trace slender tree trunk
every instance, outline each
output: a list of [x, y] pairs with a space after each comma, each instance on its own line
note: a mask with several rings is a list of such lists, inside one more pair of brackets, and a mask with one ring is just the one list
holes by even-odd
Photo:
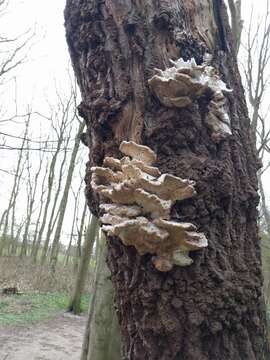
[[[36, 261], [41, 243], [43, 234], [46, 226], [48, 213], [53, 189], [53, 185], [55, 180], [55, 170], [59, 154], [62, 146], [65, 142], [64, 135], [69, 134], [71, 130], [68, 133], [66, 130], [69, 125], [69, 120], [68, 113], [70, 109], [70, 98], [66, 103], [61, 99], [59, 99], [59, 106], [61, 109], [61, 113], [56, 112], [55, 116], [58, 123], [59, 121], [59, 117], [61, 117], [59, 125], [59, 122], [56, 128], [53, 123], [54, 119], [51, 119], [52, 123], [52, 127], [57, 136], [57, 142], [56, 147], [49, 165], [48, 183], [46, 199], [44, 210], [40, 227], [36, 242], [36, 245], [34, 249], [33, 254], [34, 261]], [[46, 257], [47, 249], [42, 252], [42, 257], [41, 261], [44, 262]], [[59, 111], [59, 109], [56, 110]]]
[[96, 271], [95, 280], [90, 303], [88, 318], [84, 339], [81, 360], [120, 360], [120, 344], [119, 327], [114, 306], [114, 292], [110, 278], [109, 270], [105, 262], [106, 254], [105, 241], [103, 233], [99, 242], [98, 261]]
[[262, 212], [265, 222], [266, 226], [267, 236], [270, 243], [270, 216], [269, 211], [267, 207], [265, 195], [263, 186], [262, 181], [262, 177], [260, 171], [258, 173], [258, 177], [259, 189], [261, 197], [261, 202]]
[[[63, 139], [61, 137], [58, 142], [56, 151], [53, 155], [50, 165], [49, 173], [48, 178], [48, 191], [46, 196], [46, 200], [41, 224], [39, 230], [38, 236], [36, 241], [36, 245], [33, 252], [33, 257], [35, 261], [36, 261], [38, 254], [38, 250], [39, 250], [42, 239], [43, 233], [46, 225], [49, 207], [53, 188], [53, 184], [55, 175], [55, 168], [57, 159]], [[42, 257], [44, 261], [46, 254], [43, 256], [44, 252], [43, 250]]]
[[[27, 138], [30, 121], [30, 115], [29, 115], [26, 121], [25, 125], [25, 129], [22, 142], [21, 144], [21, 148], [19, 151], [17, 164], [16, 169], [14, 176], [14, 181], [12, 189], [10, 196], [8, 207], [6, 211], [5, 217], [1, 217], [6, 219], [5, 220], [3, 224], [3, 227], [2, 240], [0, 244], [0, 255], [1, 257], [6, 244], [6, 239], [8, 231], [9, 225], [10, 210], [11, 212], [12, 210], [11, 223], [11, 230], [12, 234], [14, 231], [15, 215], [15, 211], [16, 201], [18, 194], [21, 180], [23, 171], [22, 167], [23, 155], [23, 149]], [[14, 238], [14, 233], [13, 236]]]
[[[109, 237], [108, 242], [108, 262], [115, 290], [121, 331], [123, 358], [138, 360], [211, 360], [261, 360], [269, 357], [265, 339], [265, 316], [263, 303], [260, 252], [257, 224], [257, 208], [258, 202], [256, 170], [258, 165], [253, 143], [250, 136], [250, 124], [234, 51], [225, 6], [222, 0], [172, 1], [162, 0], [130, 1], [68, 0], [65, 14], [68, 45], [82, 95], [80, 113], [86, 121], [89, 151], [89, 160], [86, 178], [88, 203], [93, 213], [98, 215], [99, 198], [92, 191], [90, 166], [102, 164], [104, 156], [119, 156], [118, 147], [122, 140], [131, 140], [150, 146], [157, 154], [157, 164], [161, 172], [195, 180], [197, 193], [195, 197], [176, 204], [172, 211], [173, 218], [194, 223], [206, 234], [209, 241], [208, 248], [193, 255], [194, 264], [188, 267], [175, 267], [167, 273], [158, 272], [153, 266], [149, 255], [139, 256], [134, 247], [125, 247], [119, 239]], [[193, 58], [201, 65], [204, 53], [213, 54], [212, 63], [233, 93], [226, 96], [233, 135], [218, 142], [212, 137], [205, 121], [209, 99], [202, 99], [185, 108], [167, 108], [158, 101], [150, 90], [147, 82], [154, 74], [154, 68], [163, 69], [170, 66], [169, 59]]]
[[[81, 180], [79, 187], [75, 190], [71, 187], [75, 203], [74, 206], [73, 214], [71, 231], [69, 243], [68, 248], [66, 253], [65, 266], [67, 266], [69, 262], [69, 259], [71, 254], [72, 242], [75, 234], [74, 233], [75, 225], [78, 211], [79, 205], [79, 201], [81, 193], [82, 187], [84, 181], [82, 177]], [[84, 200], [85, 202], [85, 198], [84, 196]]]
[[81, 257], [81, 242], [83, 234], [85, 220], [86, 216], [87, 208], [87, 203], [85, 202], [83, 210], [81, 217], [80, 226], [81, 227], [77, 228], [77, 239], [76, 250], [76, 254], [74, 260], [74, 273], [76, 273], [78, 269], [78, 265]]
[[19, 244], [20, 236], [22, 230], [25, 223], [25, 219], [18, 227], [16, 235], [14, 239], [12, 239], [11, 249], [10, 249], [9, 253], [10, 255], [14, 255], [14, 257], [17, 253], [17, 249]]
[[95, 241], [95, 236], [97, 232], [98, 226], [98, 219], [92, 215], [86, 234], [83, 248], [78, 271], [76, 279], [74, 286], [74, 290], [71, 299], [68, 310], [78, 315], [81, 311], [81, 297], [83, 290], [85, 286], [85, 282], [89, 267], [89, 262], [91, 257], [92, 251], [93, 246]]
[[66, 266], [67, 266], [69, 262], [70, 255], [72, 244], [73, 239], [74, 235], [75, 222], [78, 208], [78, 204], [79, 192], [75, 195], [74, 196], [75, 202], [74, 206], [72, 222], [71, 232], [68, 247], [66, 252], [65, 265]]
[[31, 165], [29, 159], [29, 152], [28, 150], [27, 157], [27, 161], [28, 183], [28, 188], [27, 211], [27, 215], [25, 223], [25, 227], [23, 237], [21, 252], [20, 256], [26, 256], [27, 252], [27, 247], [29, 235], [29, 230], [32, 218], [35, 200], [38, 185], [38, 181], [41, 170], [44, 157], [44, 152], [40, 157], [40, 162], [36, 173], [34, 179], [33, 184], [32, 182]]
[[57, 186], [56, 190], [54, 194], [54, 198], [53, 205], [52, 205], [49, 219], [47, 227], [47, 230], [45, 240], [43, 246], [41, 259], [41, 263], [44, 263], [46, 258], [51, 237], [60, 212], [59, 209], [56, 211], [57, 206], [57, 202], [58, 202], [61, 189], [62, 181], [64, 173], [64, 167], [66, 162], [67, 154], [67, 148], [69, 143], [69, 139], [68, 139], [65, 147], [64, 152], [59, 171]]
[[261, 208], [266, 227], [267, 242], [266, 242], [265, 246], [267, 249], [267, 251], [264, 247], [264, 242], [262, 242], [262, 251], [265, 251], [265, 255], [263, 257], [263, 267], [265, 271], [264, 272], [264, 288], [265, 300], [266, 304], [269, 304], [270, 300], [270, 289], [269, 268], [270, 266], [269, 261], [269, 257], [266, 255], [269, 253], [270, 233], [270, 216], [269, 211], [266, 204], [265, 194], [262, 182], [262, 176], [260, 170], [258, 173], [258, 178], [259, 188], [261, 199]]
[[2, 214], [1, 216], [0, 225], [0, 231], [1, 231], [3, 226], [5, 222], [5, 219], [7, 215], [8, 210], [6, 209], [5, 209]]
[[48, 169], [48, 164], [47, 162], [46, 168], [42, 182], [41, 189], [41, 194], [39, 202], [39, 210], [36, 222], [36, 224], [34, 232], [34, 238], [32, 243], [31, 252], [31, 257], [33, 257], [33, 260], [36, 261], [36, 258], [34, 257], [35, 251], [37, 255], [39, 250], [39, 246], [37, 246], [37, 242], [39, 231], [39, 225], [41, 220], [42, 212], [44, 204], [44, 196], [46, 192], [45, 186], [45, 182], [47, 177]]
[[32, 211], [32, 207], [31, 205], [32, 201], [30, 197], [30, 192], [28, 187], [28, 197], [27, 201], [26, 218], [25, 225], [22, 242], [21, 245], [20, 253], [20, 257], [26, 256], [27, 254], [27, 245], [29, 238], [29, 228], [31, 219]]
[[51, 266], [54, 268], [56, 264], [57, 260], [59, 245], [62, 228], [68, 200], [69, 193], [75, 166], [76, 158], [78, 153], [80, 142], [80, 136], [82, 133], [85, 126], [85, 122], [84, 121], [80, 123], [77, 133], [74, 146], [72, 152], [65, 185], [64, 190], [59, 207], [59, 215], [56, 228], [54, 237], [52, 245], [51, 260]]

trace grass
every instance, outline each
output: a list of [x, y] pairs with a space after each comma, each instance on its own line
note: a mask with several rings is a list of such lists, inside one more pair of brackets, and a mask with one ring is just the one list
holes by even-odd
[[[14, 325], [30, 323], [32, 322], [46, 320], [52, 318], [56, 315], [66, 310], [68, 305], [69, 299], [68, 293], [58, 293], [31, 293], [19, 295], [0, 296], [0, 325]], [[81, 306], [83, 312], [87, 311], [89, 300], [89, 294], [83, 294]]]

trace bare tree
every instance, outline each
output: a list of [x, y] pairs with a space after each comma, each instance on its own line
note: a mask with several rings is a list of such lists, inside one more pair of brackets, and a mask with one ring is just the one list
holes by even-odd
[[270, 129], [269, 122], [270, 108], [268, 102], [267, 95], [269, 91], [270, 71], [270, 14], [269, 1], [267, 1], [263, 18], [258, 20], [257, 24], [254, 25], [253, 10], [251, 13], [250, 19], [246, 33], [247, 40], [243, 44], [244, 62], [242, 62], [242, 67], [244, 75], [245, 85], [251, 120], [251, 133], [253, 141], [256, 145], [258, 157], [260, 161], [259, 165], [261, 168], [258, 172], [259, 191], [261, 195], [262, 213], [267, 226], [268, 237], [270, 241], [270, 217], [266, 202], [266, 197], [264, 191], [262, 180], [262, 175], [268, 170], [270, 163], [266, 161], [270, 153]]
[[18, 225], [16, 235], [14, 239], [12, 239], [11, 250], [10, 248], [9, 254], [13, 255], [13, 256], [17, 254], [17, 250], [20, 240], [20, 238], [21, 232], [24, 226], [25, 226], [26, 218], [24, 219], [22, 219], [21, 223]]
[[[31, 249], [31, 257], [33, 257], [36, 249], [37, 237], [38, 239], [39, 226], [41, 218], [43, 208], [45, 200], [44, 201], [44, 197], [46, 193], [45, 183], [47, 179], [48, 170], [49, 166], [49, 163], [48, 158], [47, 160], [44, 173], [42, 182], [40, 192], [38, 215], [36, 220], [36, 224], [34, 232], [34, 236]], [[37, 251], [39, 250], [38, 248]]]
[[[30, 28], [21, 34], [12, 38], [8, 37], [3, 34], [0, 34], [0, 84], [3, 84], [9, 74], [13, 74], [16, 68], [17, 68], [26, 62], [29, 55], [30, 50], [34, 43], [34, 39], [36, 36], [36, 32], [34, 28]], [[7, 0], [1, 0], [0, 5], [0, 19], [5, 16], [7, 16], [9, 1]]]
[[57, 180], [55, 178], [56, 184], [56, 188], [53, 195], [54, 198], [50, 213], [49, 220], [47, 224], [47, 230], [45, 239], [43, 245], [41, 260], [42, 263], [44, 263], [46, 258], [49, 245], [51, 238], [51, 236], [54, 230], [59, 214], [59, 208], [57, 211], [57, 205], [59, 201], [59, 198], [61, 190], [62, 182], [64, 177], [66, 161], [68, 153], [67, 149], [70, 141], [70, 138], [72, 127], [70, 127], [69, 132], [67, 138], [64, 142], [61, 162], [60, 163], [60, 167], [56, 174]]
[[12, 212], [11, 221], [11, 233], [13, 233], [14, 225], [14, 217], [15, 213], [16, 201], [18, 194], [23, 171], [23, 157], [24, 153], [22, 149], [23, 149], [25, 144], [29, 128], [31, 116], [29, 114], [25, 123], [25, 127], [24, 134], [21, 145], [21, 149], [19, 150], [17, 163], [16, 168], [13, 185], [10, 195], [9, 201], [7, 209], [3, 213], [1, 221], [3, 226], [2, 240], [0, 246], [0, 256], [2, 256], [5, 245], [6, 237], [8, 232], [8, 228], [10, 221], [10, 212]]
[[73, 149], [72, 150], [68, 171], [63, 194], [60, 202], [59, 209], [59, 215], [52, 245], [51, 260], [50, 260], [52, 268], [56, 268], [55, 267], [57, 260], [58, 252], [60, 241], [61, 232], [63, 224], [65, 214], [71, 185], [74, 171], [75, 167], [76, 159], [78, 153], [80, 142], [80, 137], [82, 133], [85, 126], [85, 121], [80, 122], [80, 123], [77, 131]]
[[77, 191], [73, 190], [72, 185], [71, 188], [73, 194], [74, 200], [73, 214], [71, 230], [68, 247], [66, 252], [65, 265], [66, 266], [68, 265], [71, 251], [72, 246], [72, 242], [74, 237], [75, 224], [78, 210], [79, 203], [79, 199], [81, 192], [82, 185], [83, 183], [83, 179], [81, 179], [79, 186]]
[[[27, 248], [29, 235], [29, 230], [33, 214], [34, 209], [34, 205], [38, 187], [39, 179], [43, 163], [45, 153], [40, 153], [39, 162], [39, 164], [33, 180], [32, 181], [33, 176], [31, 172], [32, 168], [29, 157], [29, 153], [28, 151], [26, 155], [27, 159], [27, 172], [28, 176], [27, 187], [27, 203], [26, 218], [24, 232], [22, 241], [21, 250], [20, 256], [26, 256], [27, 252]], [[41, 203], [40, 206], [41, 208]]]
[[[65, 140], [66, 130], [67, 126], [69, 122], [69, 113], [71, 101], [73, 99], [69, 98], [65, 103], [59, 98], [59, 102], [56, 109], [52, 109], [51, 122], [52, 120], [52, 127], [57, 138], [57, 142], [50, 162], [49, 171], [47, 182], [47, 192], [45, 205], [41, 224], [39, 230], [35, 248], [33, 252], [33, 257], [36, 261], [44, 230], [47, 222], [47, 218], [52, 195], [53, 191], [53, 187], [55, 179], [55, 175], [57, 160], [62, 150], [62, 146]], [[44, 248], [42, 254], [43, 262], [46, 256], [47, 249]]]
[[84, 243], [82, 253], [80, 260], [79, 267], [76, 278], [73, 291], [68, 309], [70, 311], [78, 315], [81, 311], [81, 296], [83, 292], [85, 285], [86, 278], [89, 268], [89, 263], [92, 253], [92, 251], [96, 236], [99, 230], [98, 221], [96, 217], [92, 215], [86, 231]]
[[80, 220], [80, 224], [79, 227], [77, 222], [76, 220], [77, 233], [76, 253], [74, 260], [73, 269], [74, 269], [74, 273], [76, 273], [78, 269], [78, 265], [80, 260], [81, 254], [81, 244], [83, 236], [85, 221], [86, 221], [87, 207], [87, 203], [88, 202], [84, 201], [84, 205], [82, 213], [80, 219], [75, 219], [78, 220]]

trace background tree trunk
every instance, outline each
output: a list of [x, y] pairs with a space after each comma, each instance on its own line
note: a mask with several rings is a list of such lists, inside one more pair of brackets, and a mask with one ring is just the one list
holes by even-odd
[[86, 200], [84, 206], [82, 213], [80, 221], [80, 225], [78, 228], [78, 224], [76, 224], [77, 228], [77, 236], [76, 253], [74, 259], [73, 270], [75, 274], [78, 270], [78, 266], [80, 261], [81, 255], [81, 244], [83, 236], [84, 230], [84, 226], [86, 218], [87, 210], [87, 205]]
[[80, 136], [82, 133], [85, 126], [85, 122], [83, 120], [79, 125], [75, 140], [74, 146], [73, 147], [71, 156], [68, 170], [64, 190], [61, 199], [59, 207], [59, 215], [52, 245], [52, 249], [50, 261], [51, 265], [54, 270], [57, 262], [58, 250], [59, 249], [61, 233], [65, 214], [68, 200], [69, 193], [71, 185], [76, 159], [78, 153], [80, 142]]
[[99, 238], [98, 261], [96, 268], [95, 279], [89, 309], [88, 319], [85, 334], [82, 353], [81, 360], [106, 360], [104, 359], [116, 360], [120, 360], [120, 344], [119, 327], [114, 306], [114, 292], [110, 278], [110, 273], [105, 261], [106, 257], [106, 251], [104, 235]]
[[61, 191], [62, 183], [63, 179], [64, 181], [65, 171], [65, 167], [68, 154], [68, 148], [70, 140], [71, 131], [71, 127], [69, 130], [69, 134], [64, 146], [63, 156], [60, 163], [59, 169], [57, 169], [57, 176], [55, 173], [55, 181], [57, 178], [57, 182], [55, 190], [53, 194], [54, 200], [53, 198], [53, 203], [51, 207], [49, 219], [48, 219], [46, 227], [47, 227], [46, 236], [43, 245], [42, 253], [41, 258], [41, 262], [44, 263], [46, 259], [51, 238], [51, 236], [54, 230], [59, 215], [60, 205], [58, 209], [57, 210], [57, 205], [59, 201]]
[[[257, 227], [258, 188], [256, 174], [258, 163], [253, 142], [250, 136], [250, 125], [231, 37], [225, 5], [221, 0], [126, 1], [68, 0], [65, 14], [68, 45], [82, 95], [80, 112], [87, 124], [87, 143], [90, 149], [87, 176], [87, 196], [91, 211], [97, 215], [99, 199], [92, 191], [90, 186], [91, 174], [89, 170], [92, 165], [101, 164], [104, 156], [119, 156], [118, 146], [122, 140], [132, 140], [150, 146], [158, 155], [157, 164], [162, 173], [169, 173], [196, 181], [197, 197], [174, 204], [172, 218], [194, 223], [207, 235], [209, 242], [208, 249], [192, 254], [195, 263], [189, 267], [175, 267], [169, 273], [161, 273], [154, 269], [149, 255], [139, 256], [133, 247], [126, 247], [116, 238], [108, 238], [108, 261], [115, 289], [123, 344], [123, 359], [168, 360], [217, 360], [263, 359], [268, 357], [265, 340], [265, 320], [262, 293], [260, 250]], [[232, 136], [218, 143], [214, 142], [205, 121], [209, 99], [205, 98], [195, 102], [189, 107], [180, 109], [163, 107], [149, 90], [147, 81], [154, 73], [154, 68], [164, 69], [169, 66], [169, 59], [188, 58], [194, 57], [200, 65], [206, 52], [213, 55], [212, 65], [218, 69], [222, 78], [234, 92], [227, 96], [232, 127]]]
[[[29, 159], [29, 153], [27, 153], [27, 165], [28, 183], [28, 187], [27, 208], [27, 214], [22, 242], [20, 256], [26, 256], [27, 254], [27, 249], [29, 241], [29, 230], [34, 210], [34, 206], [36, 195], [40, 173], [41, 171], [44, 158], [44, 152], [40, 157], [40, 163], [34, 178], [33, 184], [32, 182], [31, 173], [30, 168], [31, 170], [31, 167]], [[41, 206], [43, 204], [40, 204], [40, 208]], [[34, 236], [35, 238], [35, 233]]]
[[90, 222], [88, 226], [85, 238], [82, 254], [76, 279], [73, 292], [69, 306], [68, 310], [78, 315], [81, 311], [81, 296], [83, 292], [85, 284], [87, 273], [89, 269], [89, 262], [91, 257], [92, 251], [93, 246], [95, 241], [95, 236], [97, 232], [98, 223], [98, 219], [92, 214]]
[[[80, 190], [82, 190], [82, 186], [84, 182], [83, 178], [82, 178], [78, 188], [75, 190], [71, 187], [74, 199], [73, 215], [72, 222], [71, 231], [69, 240], [69, 244], [66, 252], [65, 261], [65, 266], [67, 266], [68, 265], [71, 254], [72, 244], [75, 234], [74, 232], [75, 230], [75, 225], [78, 212], [80, 205], [80, 201], [79, 203], [81, 193], [84, 193]], [[85, 199], [84, 197], [84, 201], [85, 203]], [[73, 256], [74, 258], [74, 253]]]
[[45, 182], [47, 178], [48, 169], [49, 165], [48, 160], [47, 161], [44, 174], [41, 186], [41, 194], [39, 200], [39, 209], [37, 218], [34, 232], [34, 236], [32, 245], [31, 250], [31, 256], [35, 262], [37, 259], [37, 257], [34, 258], [34, 257], [35, 251], [37, 256], [39, 250], [39, 246], [37, 246], [37, 242], [39, 231], [39, 227], [41, 219], [43, 207], [45, 200], [44, 201], [44, 196], [46, 193]]
[[[36, 262], [37, 256], [38, 258], [38, 253], [42, 240], [43, 233], [45, 229], [47, 221], [48, 213], [52, 195], [54, 180], [55, 182], [55, 170], [57, 159], [61, 150], [61, 147], [64, 141], [64, 131], [67, 124], [67, 120], [64, 113], [62, 119], [59, 130], [61, 136], [58, 136], [56, 148], [53, 154], [52, 158], [50, 162], [47, 182], [48, 182], [46, 198], [42, 219], [39, 230], [37, 238], [33, 252], [33, 257]], [[41, 262], [44, 263], [46, 258], [47, 249], [46, 246], [48, 244], [44, 244], [44, 245], [41, 257]]]
[[[22, 179], [24, 154], [23, 152], [23, 148], [26, 142], [26, 138], [28, 134], [29, 126], [31, 118], [30, 115], [26, 118], [25, 127], [23, 138], [21, 145], [21, 149], [19, 151], [17, 164], [15, 172], [14, 181], [7, 209], [4, 212], [1, 219], [1, 227], [3, 224], [3, 231], [1, 240], [0, 245], [0, 256], [2, 256], [4, 249], [6, 245], [6, 239], [8, 234], [8, 230], [10, 218], [10, 212], [12, 212], [11, 221], [11, 229], [10, 233], [14, 232], [14, 218], [16, 203], [20, 185]], [[14, 239], [14, 233], [13, 236]]]

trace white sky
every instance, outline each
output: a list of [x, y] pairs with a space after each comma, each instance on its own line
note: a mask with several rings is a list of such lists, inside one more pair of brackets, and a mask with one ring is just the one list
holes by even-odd
[[[65, 4], [65, 0], [10, 0], [9, 12], [1, 18], [0, 27], [0, 34], [9, 37], [15, 36], [25, 31], [31, 27], [36, 29], [37, 35], [31, 51], [30, 60], [16, 71], [17, 83], [17, 93], [19, 101], [19, 105], [23, 106], [28, 103], [33, 103], [35, 108], [46, 110], [46, 97], [53, 98], [55, 94], [55, 82], [60, 88], [64, 89], [67, 82], [67, 69], [69, 65], [69, 57], [65, 40], [65, 35], [63, 13]], [[266, 0], [242, 0], [242, 16], [246, 24], [248, 23], [252, 6], [254, 7], [254, 21], [265, 8]], [[14, 82], [10, 81], [6, 86], [4, 92], [1, 96], [2, 101], [10, 103], [14, 97]], [[7, 200], [7, 193], [0, 192], [0, 215]], [[11, 158], [4, 157], [0, 154], [1, 164], [12, 164]], [[3, 189], [3, 186], [9, 178], [0, 173], [0, 185]], [[21, 133], [20, 126], [12, 127], [8, 130], [17, 134]]]
[[22, 96], [23, 102], [30, 102], [33, 95], [37, 98], [37, 92], [41, 96], [44, 91], [50, 92], [54, 86], [54, 78], [58, 81], [66, 81], [66, 70], [68, 66], [69, 58], [65, 38], [63, 11], [65, 4], [65, 0], [27, 0], [23, 1], [17, 0], [10, 0], [10, 9], [9, 14], [1, 19], [1, 29], [5, 29], [9, 37], [18, 35], [31, 27], [36, 29], [37, 35], [32, 48], [29, 61], [22, 68], [18, 69], [17, 73], [19, 88], [19, 97]]
[[[10, 5], [7, 14], [1, 18], [0, 27], [0, 34], [9, 38], [14, 37], [25, 32], [30, 28], [35, 29], [36, 33], [31, 50], [26, 63], [17, 69], [16, 72], [12, 72], [12, 76], [16, 76], [17, 91], [16, 92], [18, 101], [19, 113], [24, 113], [26, 105], [31, 104], [33, 109], [45, 114], [48, 113], [47, 97], [51, 103], [55, 103], [55, 84], [61, 93], [68, 93], [69, 83], [67, 71], [69, 65], [69, 56], [65, 39], [63, 12], [65, 4], [65, 0], [49, 0], [45, 1], [37, 0], [10, 0]], [[6, 116], [13, 115], [15, 106], [12, 101], [15, 96], [15, 83], [12, 79], [8, 83], [4, 85], [4, 91], [1, 95], [1, 104], [5, 103], [9, 105], [9, 112]], [[17, 155], [15, 151], [6, 151], [0, 150], [0, 164], [2, 168], [13, 171], [15, 167]], [[34, 119], [35, 123], [31, 130], [37, 132], [32, 135], [35, 139], [39, 137], [40, 128], [41, 126], [45, 135], [48, 126], [46, 120]], [[69, 226], [73, 215], [73, 197], [70, 193], [69, 200], [69, 210], [65, 219], [64, 232], [68, 233], [70, 230]], [[19, 124], [10, 123], [9, 125], [5, 124], [4, 131], [14, 135], [21, 135], [24, 127]], [[6, 207], [9, 197], [9, 191], [0, 191], [0, 215]], [[0, 172], [0, 185], [2, 189], [8, 185], [12, 186], [13, 177]], [[22, 193], [17, 212], [26, 211], [20, 205], [25, 205], [25, 200]], [[77, 169], [76, 174], [79, 184], [80, 172], [84, 174], [84, 167]], [[87, 161], [86, 151], [84, 151], [84, 162]], [[34, 159], [38, 160], [38, 154], [34, 154]], [[80, 205], [83, 209], [83, 198]], [[4, 130], [0, 123], [0, 130]]]

